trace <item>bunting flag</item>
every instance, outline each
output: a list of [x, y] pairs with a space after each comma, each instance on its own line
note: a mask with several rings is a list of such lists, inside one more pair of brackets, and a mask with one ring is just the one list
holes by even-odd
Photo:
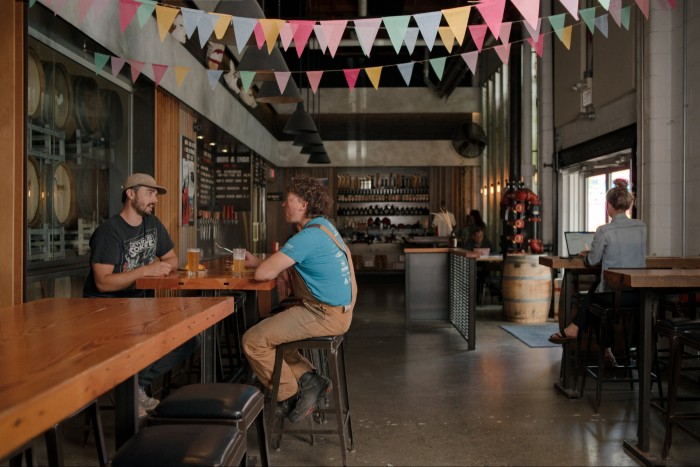
[[631, 10], [631, 6], [629, 5], [627, 6], [622, 8], [621, 13], [621, 21], [622, 25], [625, 29], [629, 31], [630, 24]]
[[317, 40], [322, 53], [326, 53], [325, 52], [328, 47], [327, 39], [325, 35], [323, 27], [319, 24], [313, 26], [313, 30]]
[[422, 36], [429, 50], [432, 51], [434, 44], [442, 17], [442, 12], [427, 12], [413, 15]]
[[175, 8], [168, 7], [157, 5], [155, 9], [158, 29], [161, 42], [163, 42], [173, 23], [179, 12], [179, 10]]
[[565, 13], [551, 16], [547, 17], [552, 28], [561, 41], [562, 39], [561, 32], [565, 25]]
[[358, 19], [354, 20], [354, 28], [363, 53], [368, 57], [370, 57], [371, 50], [382, 22], [381, 18], [368, 18], [364, 19]]
[[112, 75], [116, 77], [119, 74], [125, 63], [125, 59], [114, 56], [112, 56], [111, 59], [111, 71]]
[[131, 74], [132, 82], [135, 83], [143, 68], [145, 64], [144, 62], [140, 61], [133, 60], [129, 60], [128, 62], [131, 68]]
[[285, 52], [290, 46], [294, 36], [294, 29], [292, 25], [288, 22], [284, 22], [279, 29], [279, 35], [282, 46]]
[[446, 59], [446, 57], [442, 57], [438, 58], [434, 58], [429, 60], [431, 67], [436, 74], [439, 80], [441, 80], [443, 75]]
[[356, 68], [352, 69], [345, 69], [343, 70], [349, 89], [352, 91], [354, 88], [360, 72], [360, 68]]
[[532, 39], [537, 38], [540, 36], [541, 24], [541, 19], [538, 19], [536, 25], [534, 28], [529, 25], [529, 23], [524, 23], [525, 27], [529, 34]]
[[539, 57], [542, 57], [544, 48], [544, 35], [542, 34], [541, 33], [537, 41], [535, 41], [531, 38], [527, 38], [527, 40], [530, 45], [536, 52]]
[[228, 29], [232, 24], [232, 16], [227, 14], [210, 13], [212, 20], [214, 31], [215, 36], [217, 40], [221, 40], [225, 35]]
[[591, 34], [594, 34], [595, 30], [595, 13], [596, 7], [589, 8], [580, 10], [580, 15], [583, 20], [588, 28]]
[[498, 39], [501, 25], [505, 9], [505, 0], [484, 0], [475, 6], [478, 10], [495, 39]]
[[487, 31], [487, 25], [473, 25], [469, 27], [469, 31], [476, 46], [479, 52], [481, 52]]
[[[247, 93], [250, 88], [255, 77], [256, 73], [255, 71], [240, 71], [239, 74], [241, 79], [243, 91]], [[220, 73], [224, 73], [222, 69]], [[218, 82], [218, 76], [217, 79]], [[210, 81], [211, 84], [211, 78]]]
[[263, 45], [264, 45], [266, 40], [265, 33], [262, 28], [262, 25], [258, 19], [255, 24], [255, 26], [253, 29], [253, 34], [255, 38], [258, 49], [262, 49]]
[[609, 13], [619, 28], [621, 25], [621, 11], [622, 7], [621, 0], [610, 0], [610, 4]]
[[232, 23], [234, 30], [237, 50], [240, 55], [249, 40], [257, 23], [257, 18], [232, 17]]
[[649, 0], [635, 0], [638, 7], [642, 12], [646, 19], [650, 18], [649, 17], [649, 8], [650, 10]]
[[167, 65], [157, 64], [152, 64], [152, 68], [154, 77], [154, 82], [156, 87], [160, 85], [159, 84], [169, 67]]
[[405, 34], [407, 28], [411, 17], [408, 15], [399, 16], [383, 17], [382, 19], [388, 34], [396, 52], [398, 54], [401, 48]]
[[174, 66], [172, 68], [175, 75], [176, 82], [178, 87], [181, 87], [187, 74], [189, 73], [190, 69], [190, 68], [182, 66]]
[[207, 13], [202, 13], [204, 14], [200, 14], [197, 28], [200, 45], [200, 48], [204, 48], [212, 34], [214, 30], [214, 26], [216, 21], [218, 21], [218, 17]]
[[365, 68], [365, 72], [370, 80], [375, 90], [378, 90], [382, 69], [382, 66], [377, 66], [375, 67]]
[[[211, 89], [214, 90], [218, 84], [220, 78], [223, 73], [223, 70], [211, 70], [207, 69], [207, 75], [208, 79]], [[243, 78], [243, 72], [241, 72], [241, 79], [245, 88], [245, 81]], [[244, 72], [247, 73], [255, 73], [253, 72]]]
[[478, 51], [471, 51], [473, 52], [462, 53], [461, 56], [469, 68], [473, 75], [475, 74], [477, 69]]
[[306, 74], [310, 84], [313, 94], [316, 94], [324, 71], [307, 71]]
[[[538, 24], [539, 20], [539, 8], [540, 0], [511, 0], [512, 3], [520, 13], [524, 20], [526, 25], [533, 29], [539, 28]], [[539, 34], [531, 34], [531, 37], [535, 37]]]
[[137, 11], [137, 17], [140, 27], [143, 28], [148, 20], [152, 15], [154, 11], [157, 4], [156, 0], [139, 0], [142, 4]]
[[190, 39], [195, 31], [198, 24], [199, 18], [199, 14], [200, 10], [196, 10], [188, 8], [181, 8], [182, 17], [187, 39]]
[[455, 38], [453, 32], [451, 28], [447, 26], [441, 26], [438, 30], [441, 39], [448, 52], [451, 53], [454, 45]]
[[414, 62], [408, 62], [406, 63], [398, 64], [397, 67], [399, 71], [407, 86], [409, 86], [414, 66]]
[[37, 0], [29, 0], [29, 8], [33, 7], [36, 1]]
[[93, 0], [78, 0], [79, 25], [80, 24], [84, 22], [87, 15], [89, 11], [93, 4]]
[[284, 94], [289, 81], [290, 75], [291, 77], [291, 72], [274, 72], [274, 74], [278, 87], [280, 91], [280, 94]]
[[606, 39], [608, 36], [609, 27], [608, 24], [608, 20], [609, 14], [605, 14], [600, 16], [596, 17], [595, 22], [596, 27], [603, 35]]
[[503, 45], [509, 45], [510, 39], [510, 35], [512, 27], [512, 22], [507, 22], [502, 24], [500, 32], [500, 40]]
[[558, 34], [560, 37], [561, 42], [563, 43], [565, 47], [569, 50], [571, 45], [572, 31], [573, 28], [572, 25], [568, 25], [570, 26], [567, 26], [561, 30], [561, 34]]
[[445, 18], [447, 23], [458, 43], [461, 47], [466, 33], [471, 6], [460, 7], [442, 10], [442, 14]]
[[579, 0], [560, 0], [561, 3], [565, 8], [572, 16], [575, 20], [579, 20], [578, 12], [578, 8]]
[[502, 44], [494, 46], [494, 49], [497, 54], [501, 60], [503, 64], [507, 64], [509, 59], [510, 47], [510, 43], [504, 43], [506, 44]]
[[261, 18], [259, 21], [262, 30], [264, 34], [266, 43], [267, 43], [268, 53], [272, 53], [272, 49], [275, 47], [281, 25], [285, 23], [285, 21], [277, 19], [270, 19]]
[[119, 0], [120, 31], [123, 33], [127, 27], [131, 22], [136, 14], [138, 9], [142, 4], [132, 0]]
[[415, 27], [408, 27], [404, 39], [404, 43], [408, 49], [409, 55], [413, 54], [417, 41], [419, 32], [419, 28]]
[[102, 71], [110, 57], [111, 56], [104, 54], [95, 52], [94, 56], [94, 60], [95, 68], [94, 67], [95, 74], [99, 74]]
[[610, 0], [598, 0], [599, 4], [603, 7], [605, 11], [609, 11]]
[[326, 37], [329, 50], [332, 58], [334, 58], [347, 25], [347, 20], [331, 20], [329, 21], [321, 21], [320, 24], [323, 29], [325, 37]]
[[298, 57], [300, 58], [308, 42], [310, 36], [313, 30], [315, 23], [314, 21], [300, 20], [291, 20], [290, 23], [292, 26], [294, 33], [294, 40], [297, 53]]

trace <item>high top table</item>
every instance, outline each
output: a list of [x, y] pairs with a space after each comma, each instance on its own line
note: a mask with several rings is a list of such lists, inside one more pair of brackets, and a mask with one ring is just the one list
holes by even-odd
[[[128, 396], [117, 398], [116, 423], [117, 448], [137, 431], [137, 421], [134, 383], [139, 371], [233, 312], [233, 300], [229, 298], [194, 298], [129, 298], [125, 299], [77, 298], [49, 298], [0, 309], [0, 425], [0, 460], [51, 427], [69, 417], [115, 387]], [[126, 401], [126, 406], [120, 405], [120, 401]]]

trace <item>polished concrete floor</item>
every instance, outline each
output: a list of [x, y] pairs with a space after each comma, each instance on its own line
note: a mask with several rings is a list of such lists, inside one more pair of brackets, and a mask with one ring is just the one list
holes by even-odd
[[[636, 438], [636, 395], [622, 387], [605, 392], [599, 416], [594, 414], [592, 384], [582, 400], [568, 400], [554, 391], [553, 382], [557, 380], [561, 352], [560, 348], [530, 348], [500, 328], [501, 316], [499, 308], [481, 308], [477, 316], [476, 350], [468, 352], [466, 342], [451, 325], [435, 324], [406, 328], [404, 317], [404, 282], [372, 278], [361, 281], [359, 298], [347, 348], [347, 364], [355, 448], [348, 456], [348, 464], [357, 466], [548, 465], [638, 465], [622, 449], [622, 440]], [[341, 465], [339, 445], [336, 435], [320, 435], [313, 446], [300, 437], [284, 436], [278, 451], [272, 452], [272, 465], [296, 466]], [[83, 420], [73, 420], [67, 424], [65, 447], [66, 465], [94, 465], [96, 461], [92, 440], [84, 448], [78, 444]], [[700, 444], [681, 430], [676, 430], [669, 465], [700, 465]], [[660, 412], [652, 411], [652, 451], [659, 453], [663, 430]], [[113, 453], [113, 418], [109, 412], [103, 412], [109, 452]], [[43, 443], [38, 440], [34, 445], [40, 466], [44, 458]]]

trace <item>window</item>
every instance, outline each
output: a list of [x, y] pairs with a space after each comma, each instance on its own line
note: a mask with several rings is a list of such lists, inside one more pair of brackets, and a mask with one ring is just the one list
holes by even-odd
[[[585, 198], [586, 202], [585, 227], [585, 231], [595, 231], [599, 226], [608, 222], [605, 197], [607, 191], [613, 187], [613, 181], [620, 178], [630, 180], [630, 170], [617, 167], [611, 167], [604, 172], [585, 176]], [[631, 208], [626, 214], [631, 217]]]

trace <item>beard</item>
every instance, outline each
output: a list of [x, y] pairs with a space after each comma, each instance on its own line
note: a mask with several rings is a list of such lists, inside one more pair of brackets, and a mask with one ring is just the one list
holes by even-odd
[[147, 203], [141, 202], [138, 198], [132, 201], [132, 207], [140, 216], [145, 217], [152, 215], [155, 209], [155, 203]]

